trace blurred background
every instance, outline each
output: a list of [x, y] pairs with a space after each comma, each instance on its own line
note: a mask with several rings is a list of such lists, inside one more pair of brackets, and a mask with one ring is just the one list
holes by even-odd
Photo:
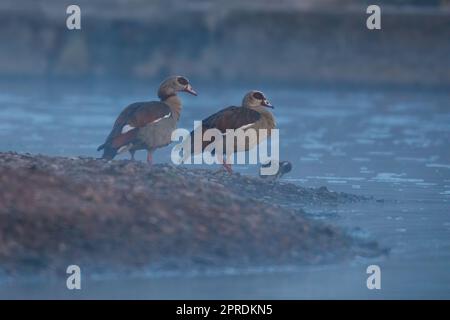
[[[37, 77], [41, 78], [76, 77], [104, 77], [108, 78], [160, 80], [168, 74], [183, 73], [197, 80], [224, 82], [264, 82], [294, 85], [309, 84], [349, 85], [449, 86], [450, 28], [450, 0], [390, 0], [382, 1], [342, 0], [255, 0], [237, 1], [193, 0], [189, 1], [173, 0], [82, 0], [76, 1], [82, 12], [82, 31], [70, 31], [65, 28], [66, 8], [74, 1], [58, 0], [3, 0], [0, 6], [0, 77]], [[365, 27], [366, 9], [369, 4], [382, 5], [382, 31], [370, 31]]]
[[[282, 180], [308, 187], [327, 186], [330, 190], [373, 196], [382, 201], [326, 208], [322, 206], [304, 208], [310, 217], [340, 226], [355, 237], [372, 238], [391, 249], [389, 257], [370, 261], [357, 259], [344, 264], [324, 266], [299, 266], [294, 272], [277, 272], [263, 266], [255, 275], [250, 271], [234, 270], [229, 274], [168, 277], [156, 275], [143, 279], [129, 280], [125, 276], [112, 282], [98, 279], [79, 296], [94, 298], [311, 298], [450, 298], [450, 220], [448, 212], [450, 197], [450, 0], [394, 0], [374, 1], [340, 0], [236, 0], [224, 1], [202, 0], [76, 0], [1, 0], [0, 8], [0, 150], [67, 156], [101, 156], [95, 149], [103, 142], [119, 112], [131, 102], [156, 99], [156, 91], [161, 80], [172, 74], [186, 75], [199, 93], [198, 97], [182, 96], [184, 107], [179, 126], [191, 129], [194, 120], [199, 120], [224, 107], [239, 103], [249, 89], [261, 89], [276, 107], [274, 111], [280, 131], [280, 157], [293, 163], [293, 171]], [[26, 283], [0, 287], [0, 297], [74, 297], [58, 284]], [[377, 263], [383, 270], [383, 291], [366, 289], [366, 266]], [[381, 30], [366, 29], [366, 9], [369, 4], [381, 5]], [[81, 6], [81, 30], [68, 30], [66, 9], [71, 3]], [[170, 162], [170, 147], [156, 151], [155, 162]], [[236, 172], [255, 175], [255, 166], [237, 166]], [[144, 160], [143, 152], [136, 156]]]

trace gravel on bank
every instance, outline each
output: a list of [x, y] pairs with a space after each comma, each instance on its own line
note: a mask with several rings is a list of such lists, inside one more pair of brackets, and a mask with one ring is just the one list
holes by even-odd
[[92, 272], [149, 270], [160, 271], [182, 271], [234, 267], [277, 266], [321, 263], [351, 258], [356, 255], [375, 256], [383, 252], [376, 242], [360, 243], [338, 228], [309, 218], [300, 210], [291, 209], [280, 204], [287, 201], [302, 203], [336, 203], [362, 200], [359, 196], [330, 192], [325, 188], [313, 189], [236, 174], [230, 175], [209, 170], [186, 168], [160, 164], [149, 167], [146, 163], [126, 161], [107, 161], [90, 158], [68, 158], [0, 152], [0, 270], [11, 275], [35, 273], [65, 274], [65, 268], [71, 264], [76, 264]]

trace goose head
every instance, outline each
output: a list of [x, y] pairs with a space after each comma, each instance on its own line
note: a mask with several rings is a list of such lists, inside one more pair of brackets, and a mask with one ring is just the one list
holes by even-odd
[[160, 86], [158, 92], [158, 96], [161, 100], [171, 96], [175, 95], [179, 92], [186, 92], [195, 96], [197, 96], [197, 92], [193, 89], [189, 81], [186, 77], [182, 76], [171, 76], [163, 81]]
[[266, 97], [261, 91], [253, 90], [252, 90], [245, 95], [243, 99], [242, 106], [251, 108], [264, 107], [271, 108], [273, 109], [274, 107], [269, 101]]

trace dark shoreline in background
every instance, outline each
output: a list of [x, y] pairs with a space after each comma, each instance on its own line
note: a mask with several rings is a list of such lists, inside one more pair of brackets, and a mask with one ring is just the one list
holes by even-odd
[[16, 16], [3, 13], [0, 17], [4, 26], [0, 32], [0, 41], [11, 44], [2, 50], [0, 57], [0, 77], [28, 77], [45, 78], [135, 79], [158, 81], [169, 74], [184, 74], [198, 81], [226, 83], [252, 83], [324, 85], [342, 86], [353, 85], [366, 87], [379, 86], [389, 86], [413, 88], [444, 88], [450, 85], [450, 72], [447, 67], [450, 52], [450, 26], [450, 13], [434, 14], [403, 11], [387, 12], [382, 16], [382, 31], [368, 31], [365, 26], [366, 14], [347, 10], [331, 12], [305, 11], [283, 11], [233, 10], [213, 15], [208, 11], [170, 11], [155, 18], [98, 18], [86, 8], [87, 14], [81, 31], [67, 31], [63, 14], [61, 20], [24, 12]]
[[[107, 93], [112, 91], [119, 87], [123, 90], [140, 92], [145, 91], [146, 97], [151, 98], [156, 97], [156, 93], [151, 91], [160, 84], [160, 81], [152, 79], [144, 78], [140, 79], [131, 77], [113, 78], [106, 76], [91, 77], [77, 76], [48, 76], [44, 77], [38, 76], [20, 76], [10, 75], [8, 76], [0, 76], [0, 89], [6, 94], [5, 88], [11, 87], [18, 88], [30, 86], [36, 88], [35, 91], [39, 91], [43, 88], [61, 88], [60, 94], [70, 94], [76, 92], [86, 92], [86, 90], [98, 91]], [[361, 83], [343, 82], [337, 83], [333, 82], [327, 83], [323, 81], [314, 82], [308, 81], [298, 81], [294, 83], [291, 81], [278, 81], [275, 83], [269, 80], [237, 81], [225, 81], [221, 82], [216, 85], [205, 79], [201, 79], [191, 78], [190, 80], [195, 81], [196, 87], [211, 88], [216, 89], [222, 86], [229, 88], [258, 88], [262, 90], [265, 88], [270, 88], [270, 90], [290, 90], [307, 91], [307, 90], [347, 92], [411, 92], [427, 94], [449, 94], [449, 87], [445, 84], [438, 85], [383, 83]], [[29, 91], [22, 91], [25, 93], [29, 93]]]

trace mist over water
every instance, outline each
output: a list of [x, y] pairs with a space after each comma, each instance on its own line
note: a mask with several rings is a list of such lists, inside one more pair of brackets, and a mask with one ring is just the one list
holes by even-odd
[[[79, 297], [175, 298], [450, 298], [450, 211], [450, 127], [449, 92], [370, 89], [345, 89], [282, 87], [269, 85], [260, 88], [276, 107], [274, 111], [280, 131], [280, 158], [292, 162], [294, 170], [282, 179], [306, 187], [326, 186], [331, 190], [371, 196], [381, 201], [341, 205], [333, 207], [319, 206], [304, 208], [313, 218], [340, 225], [355, 236], [374, 239], [390, 249], [389, 256], [372, 259], [359, 259], [334, 265], [299, 267], [286, 266], [286, 270], [274, 270], [269, 267], [256, 270], [224, 270], [223, 274], [203, 275], [181, 274], [168, 276], [153, 274], [135, 279], [125, 276], [119, 280], [89, 279], [86, 284], [89, 289], [80, 293]], [[95, 148], [102, 143], [118, 113], [131, 102], [154, 99], [157, 84], [144, 82], [127, 84], [100, 82], [98, 86], [81, 84], [48, 83], [29, 86], [22, 83], [2, 82], [0, 86], [0, 151], [13, 151], [65, 156], [81, 156], [100, 157]], [[194, 120], [200, 120], [220, 108], [240, 103], [246, 87], [226, 85], [219, 88], [191, 79], [199, 97], [182, 96], [184, 107], [179, 127], [191, 129]], [[56, 297], [68, 297], [70, 293], [58, 283], [6, 284], [0, 292], [0, 297]], [[366, 267], [371, 264], [379, 264], [382, 271], [382, 291], [374, 292], [366, 288]], [[169, 162], [172, 145], [155, 153], [155, 162]], [[257, 175], [256, 166], [236, 166], [236, 171], [245, 174]], [[144, 160], [145, 152], [137, 153], [138, 159]], [[296, 203], [286, 204], [295, 207]]]
[[[202, 299], [393, 298], [450, 298], [450, 62], [450, 7], [448, 1], [410, 0], [382, 1], [382, 31], [369, 31], [366, 27], [366, 1], [352, 0], [225, 1], [203, 0], [184, 2], [179, 0], [161, 1], [78, 0], [82, 14], [82, 30], [68, 31], [65, 24], [68, 1], [3, 0], [0, 4], [0, 44], [0, 152], [8, 151], [69, 157], [100, 157], [97, 147], [103, 143], [120, 111], [132, 102], [156, 99], [156, 91], [161, 80], [171, 74], [181, 74], [188, 77], [199, 96], [180, 95], [184, 106], [179, 124], [180, 128], [193, 129], [194, 120], [200, 120], [224, 107], [240, 104], [245, 93], [254, 88], [263, 91], [274, 106], [280, 137], [280, 160], [290, 160], [294, 169], [281, 180], [305, 187], [326, 187], [330, 190], [374, 197], [371, 201], [332, 206], [312, 205], [303, 208], [309, 217], [340, 226], [355, 237], [375, 240], [390, 251], [387, 256], [369, 259], [359, 257], [347, 262], [328, 265], [271, 267], [270, 262], [255, 269], [227, 269], [208, 273], [160, 273], [115, 275], [101, 274], [83, 278], [83, 290], [76, 292], [67, 290], [64, 281], [44, 278], [7, 280], [0, 275], [0, 298], [107, 298]], [[366, 268], [372, 264], [380, 265], [382, 275], [382, 290], [368, 290]], [[154, 152], [155, 163], [169, 163], [172, 145]], [[242, 174], [258, 175], [258, 166], [235, 165], [234, 170]], [[139, 151], [135, 158], [145, 162], [145, 152]], [[292, 202], [285, 205], [298, 208], [299, 204]], [[117, 159], [129, 159], [126, 153]]]

